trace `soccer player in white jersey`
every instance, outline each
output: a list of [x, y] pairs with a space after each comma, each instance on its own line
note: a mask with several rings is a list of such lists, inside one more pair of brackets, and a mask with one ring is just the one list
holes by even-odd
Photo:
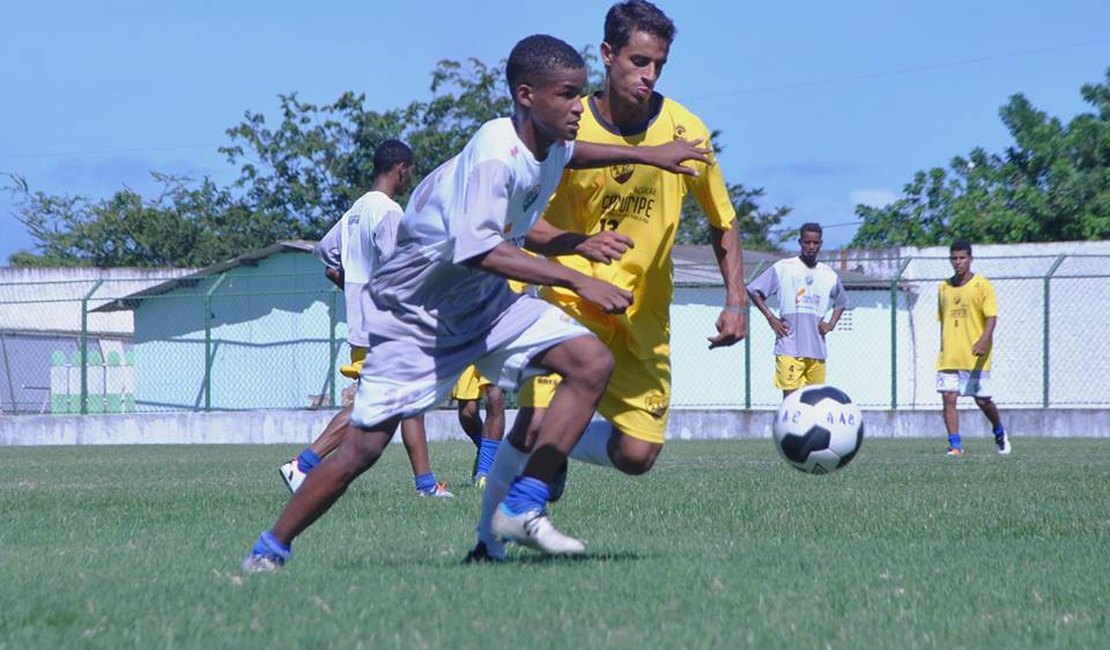
[[398, 229], [396, 250], [369, 282], [372, 309], [366, 320], [370, 338], [350, 427], [339, 449], [320, 464], [294, 494], [271, 529], [263, 532], [242, 564], [243, 571], [274, 571], [291, 557], [290, 544], [344, 493], [349, 483], [377, 461], [402, 418], [419, 415], [446, 397], [459, 374], [470, 364], [507, 391], [532, 375], [556, 372], [564, 377], [521, 475], [514, 480], [492, 523], [496, 534], [550, 554], [581, 554], [586, 544], [555, 529], [546, 511], [551, 482], [591, 417], [613, 367], [613, 356], [599, 339], [559, 309], [531, 296], [512, 293], [505, 278], [536, 285], [569, 287], [604, 311], [615, 313], [628, 309], [631, 292], [521, 251], [525, 237], [542, 212], [566, 167], [604, 166], [622, 163], [649, 164], [680, 173], [695, 173], [681, 161], [706, 159], [707, 150], [682, 139], [658, 146], [633, 148], [575, 142], [586, 80], [585, 62], [574, 48], [553, 36], [533, 35], [518, 42], [509, 55], [505, 74], [514, 103], [514, 116], [492, 120], [483, 125], [460, 152], [425, 178], [413, 193]]
[[[403, 210], [393, 199], [408, 190], [413, 174], [413, 154], [411, 148], [399, 140], [392, 139], [382, 142], [375, 150], [371, 190], [360, 197], [316, 246], [315, 255], [325, 264], [325, 275], [344, 291], [351, 362], [340, 367], [340, 373], [357, 381], [368, 344], [368, 335], [363, 324], [364, 301], [370, 300], [364, 288], [383, 257], [392, 252], [396, 228]], [[339, 446], [350, 419], [352, 405], [346, 403], [311, 445], [279, 468], [279, 472], [290, 492], [295, 492], [310, 471]], [[430, 464], [423, 415], [401, 422], [402, 439], [411, 463], [417, 495], [447, 498], [454, 497], [436, 478]]]
[[[748, 285], [748, 292], [752, 302], [765, 317], [775, 334], [776, 370], [773, 383], [785, 396], [804, 386], [825, 383], [827, 351], [825, 337], [834, 330], [847, 305], [847, 296], [839, 277], [830, 267], [816, 260], [823, 242], [821, 225], [814, 223], [804, 223], [801, 228], [799, 242], [801, 250], [799, 256], [780, 260], [763, 272]], [[775, 294], [779, 294], [780, 310], [776, 317], [765, 301]], [[833, 315], [827, 320], [823, 320], [831, 306]]]

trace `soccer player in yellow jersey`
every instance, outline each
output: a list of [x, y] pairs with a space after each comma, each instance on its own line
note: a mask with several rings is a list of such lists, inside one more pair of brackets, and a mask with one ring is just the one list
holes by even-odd
[[991, 423], [998, 453], [1004, 455], [1011, 453], [1011, 444], [1002, 424], [998, 410], [991, 397], [990, 376], [993, 336], [997, 320], [997, 305], [993, 287], [985, 277], [972, 272], [972, 249], [969, 243], [957, 240], [950, 247], [950, 262], [954, 271], [953, 276], [940, 284], [938, 295], [938, 319], [941, 325], [941, 346], [938, 358], [936, 383], [943, 400], [943, 416], [948, 435], [948, 456], [960, 456], [964, 453], [959, 432], [959, 415], [956, 408], [958, 396], [971, 396]]
[[[742, 246], [729, 193], [713, 154], [707, 162], [687, 163], [698, 172], [695, 177], [658, 172], [643, 165], [618, 165], [582, 173], [566, 172], [542, 219], [528, 234], [529, 248], [543, 254], [546, 243], [580, 237], [577, 254], [552, 258], [564, 265], [632, 292], [634, 301], [624, 314], [607, 314], [572, 293], [559, 288], [541, 287], [539, 295], [563, 309], [597, 334], [615, 355], [615, 369], [597, 409], [606, 420], [592, 422], [569, 456], [636, 476], [650, 470], [663, 446], [670, 402], [669, 310], [673, 291], [672, 251], [684, 197], [692, 192], [710, 220], [713, 244], [725, 284], [724, 304], [708, 347], [732, 345], [747, 336], [746, 297], [742, 271]], [[645, 147], [683, 138], [709, 146], [710, 130], [690, 110], [653, 90], [667, 60], [675, 31], [674, 23], [652, 3], [635, 0], [615, 4], [607, 13], [600, 55], [607, 72], [602, 90], [584, 99], [578, 140]], [[477, 543], [468, 560], [500, 560], [505, 549], [489, 532], [489, 522], [509, 480], [527, 460], [527, 450], [554, 395], [557, 377], [547, 376], [524, 383], [518, 397], [520, 408], [507, 444], [501, 445], [485, 489]], [[552, 501], [561, 495], [561, 484], [552, 489]]]
[[[458, 420], [465, 433], [477, 448], [471, 480], [474, 485], [483, 490], [497, 450], [504, 435], [505, 417], [505, 400], [504, 391], [479, 373], [475, 365], [466, 368], [460, 376], [451, 392], [451, 399], [458, 403]], [[484, 395], [486, 403], [486, 419], [482, 419], [479, 406]]]

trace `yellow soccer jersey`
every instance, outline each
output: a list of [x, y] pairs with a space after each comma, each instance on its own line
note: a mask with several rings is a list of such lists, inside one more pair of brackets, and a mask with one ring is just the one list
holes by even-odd
[[[698, 170], [698, 177], [665, 172], [648, 165], [618, 165], [600, 169], [565, 170], [560, 184], [543, 217], [557, 228], [590, 235], [604, 230], [615, 230], [630, 237], [636, 246], [611, 265], [592, 263], [574, 254], [552, 258], [557, 262], [631, 291], [635, 300], [624, 316], [606, 316], [566, 289], [545, 287], [540, 294], [557, 303], [595, 329], [606, 340], [605, 331], [615, 327], [627, 328], [631, 352], [640, 358], [669, 354], [669, 311], [673, 288], [671, 253], [686, 192], [693, 192], [714, 228], [729, 229], [736, 215], [718, 164], [711, 153], [709, 163], [684, 163]], [[709, 131], [702, 121], [677, 102], [657, 95], [660, 104], [654, 118], [638, 133], [620, 133], [617, 127], [604, 123], [594, 107], [593, 98], [585, 98], [578, 140], [621, 145], [660, 145], [678, 138], [703, 140], [700, 146], [711, 147]]]
[[991, 367], [992, 349], [983, 359], [972, 354], [972, 345], [984, 334], [986, 318], [997, 317], [997, 305], [994, 291], [990, 281], [977, 273], [966, 283], [960, 287], [953, 286], [946, 280], [940, 284], [938, 295], [938, 318], [942, 325], [942, 340], [936, 370], [968, 370], [979, 369], [989, 371]]

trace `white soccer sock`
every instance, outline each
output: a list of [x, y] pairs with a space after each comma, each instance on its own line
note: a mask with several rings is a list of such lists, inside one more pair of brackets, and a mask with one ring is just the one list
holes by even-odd
[[592, 420], [587, 426], [579, 441], [571, 451], [569, 457], [578, 460], [603, 467], [616, 468], [608, 452], [608, 444], [614, 428], [607, 420]]
[[480, 519], [477, 527], [478, 541], [486, 544], [487, 551], [492, 557], [503, 558], [505, 553], [503, 544], [491, 533], [491, 520], [496, 508], [504, 499], [512, 482], [523, 470], [531, 454], [521, 451], [506, 439], [499, 447], [488, 476], [486, 486], [483, 492]]

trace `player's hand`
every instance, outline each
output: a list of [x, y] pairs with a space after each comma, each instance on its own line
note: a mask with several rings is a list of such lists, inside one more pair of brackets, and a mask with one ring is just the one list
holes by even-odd
[[632, 303], [633, 298], [632, 293], [609, 283], [587, 276], [583, 276], [573, 288], [578, 295], [601, 308], [605, 313], [618, 314], [623, 314]]
[[835, 327], [826, 321], [821, 321], [818, 326], [818, 331], [823, 339], [827, 333], [831, 332]]
[[682, 162], [692, 160], [706, 163], [710, 162], [708, 156], [712, 150], [708, 148], [697, 146], [701, 143], [702, 139], [690, 141], [682, 139], [676, 139], [668, 143], [646, 148], [650, 164], [665, 170], [681, 174], [697, 176], [698, 172], [694, 168], [683, 166]]
[[717, 336], [706, 338], [709, 342], [709, 350], [717, 347], [730, 346], [744, 339], [747, 334], [747, 319], [745, 313], [726, 309], [722, 311], [716, 322]]
[[593, 262], [608, 264], [615, 260], [619, 260], [626, 251], [634, 247], [634, 243], [628, 236], [612, 231], [603, 231], [584, 240], [574, 249], [579, 255]]
[[777, 338], [784, 338], [788, 336], [791, 330], [788, 322], [780, 318], [772, 316], [768, 321]]
[[990, 342], [981, 338], [972, 345], [971, 352], [976, 356], [984, 356], [989, 352], [990, 346]]

